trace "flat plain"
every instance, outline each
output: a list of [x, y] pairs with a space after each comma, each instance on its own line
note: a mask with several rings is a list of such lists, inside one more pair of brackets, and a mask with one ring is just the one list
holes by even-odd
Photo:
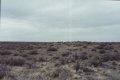
[[77, 41], [75, 42], [0, 42], [0, 80], [120, 80], [120, 43], [118, 42], [83, 42]]

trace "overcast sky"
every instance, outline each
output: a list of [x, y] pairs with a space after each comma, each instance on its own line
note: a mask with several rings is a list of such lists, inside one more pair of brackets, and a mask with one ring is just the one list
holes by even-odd
[[0, 28], [0, 41], [120, 41], [120, 3], [119, 1], [91, 0], [2, 0], [2, 6], [1, 11], [2, 15], [1, 17], [2, 25]]

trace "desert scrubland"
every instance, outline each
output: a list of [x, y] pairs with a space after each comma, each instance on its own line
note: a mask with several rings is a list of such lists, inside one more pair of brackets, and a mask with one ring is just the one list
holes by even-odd
[[106, 42], [82, 42], [76, 41], [78, 42], [0, 42], [0, 80], [120, 80], [120, 43]]

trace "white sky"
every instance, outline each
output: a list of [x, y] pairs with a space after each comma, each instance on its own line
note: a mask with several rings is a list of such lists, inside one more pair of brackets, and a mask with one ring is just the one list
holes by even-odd
[[0, 28], [0, 41], [120, 41], [120, 2], [118, 1], [90, 0], [2, 0], [2, 6], [1, 13], [2, 11], [2, 16], [1, 21], [2, 19], [2, 25]]

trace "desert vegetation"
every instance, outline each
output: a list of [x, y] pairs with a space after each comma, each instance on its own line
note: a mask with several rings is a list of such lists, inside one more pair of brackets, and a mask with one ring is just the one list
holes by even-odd
[[93, 42], [81, 42], [77, 41], [79, 42], [0, 42], [0, 80], [120, 80], [120, 43], [106, 42], [101, 43]]

